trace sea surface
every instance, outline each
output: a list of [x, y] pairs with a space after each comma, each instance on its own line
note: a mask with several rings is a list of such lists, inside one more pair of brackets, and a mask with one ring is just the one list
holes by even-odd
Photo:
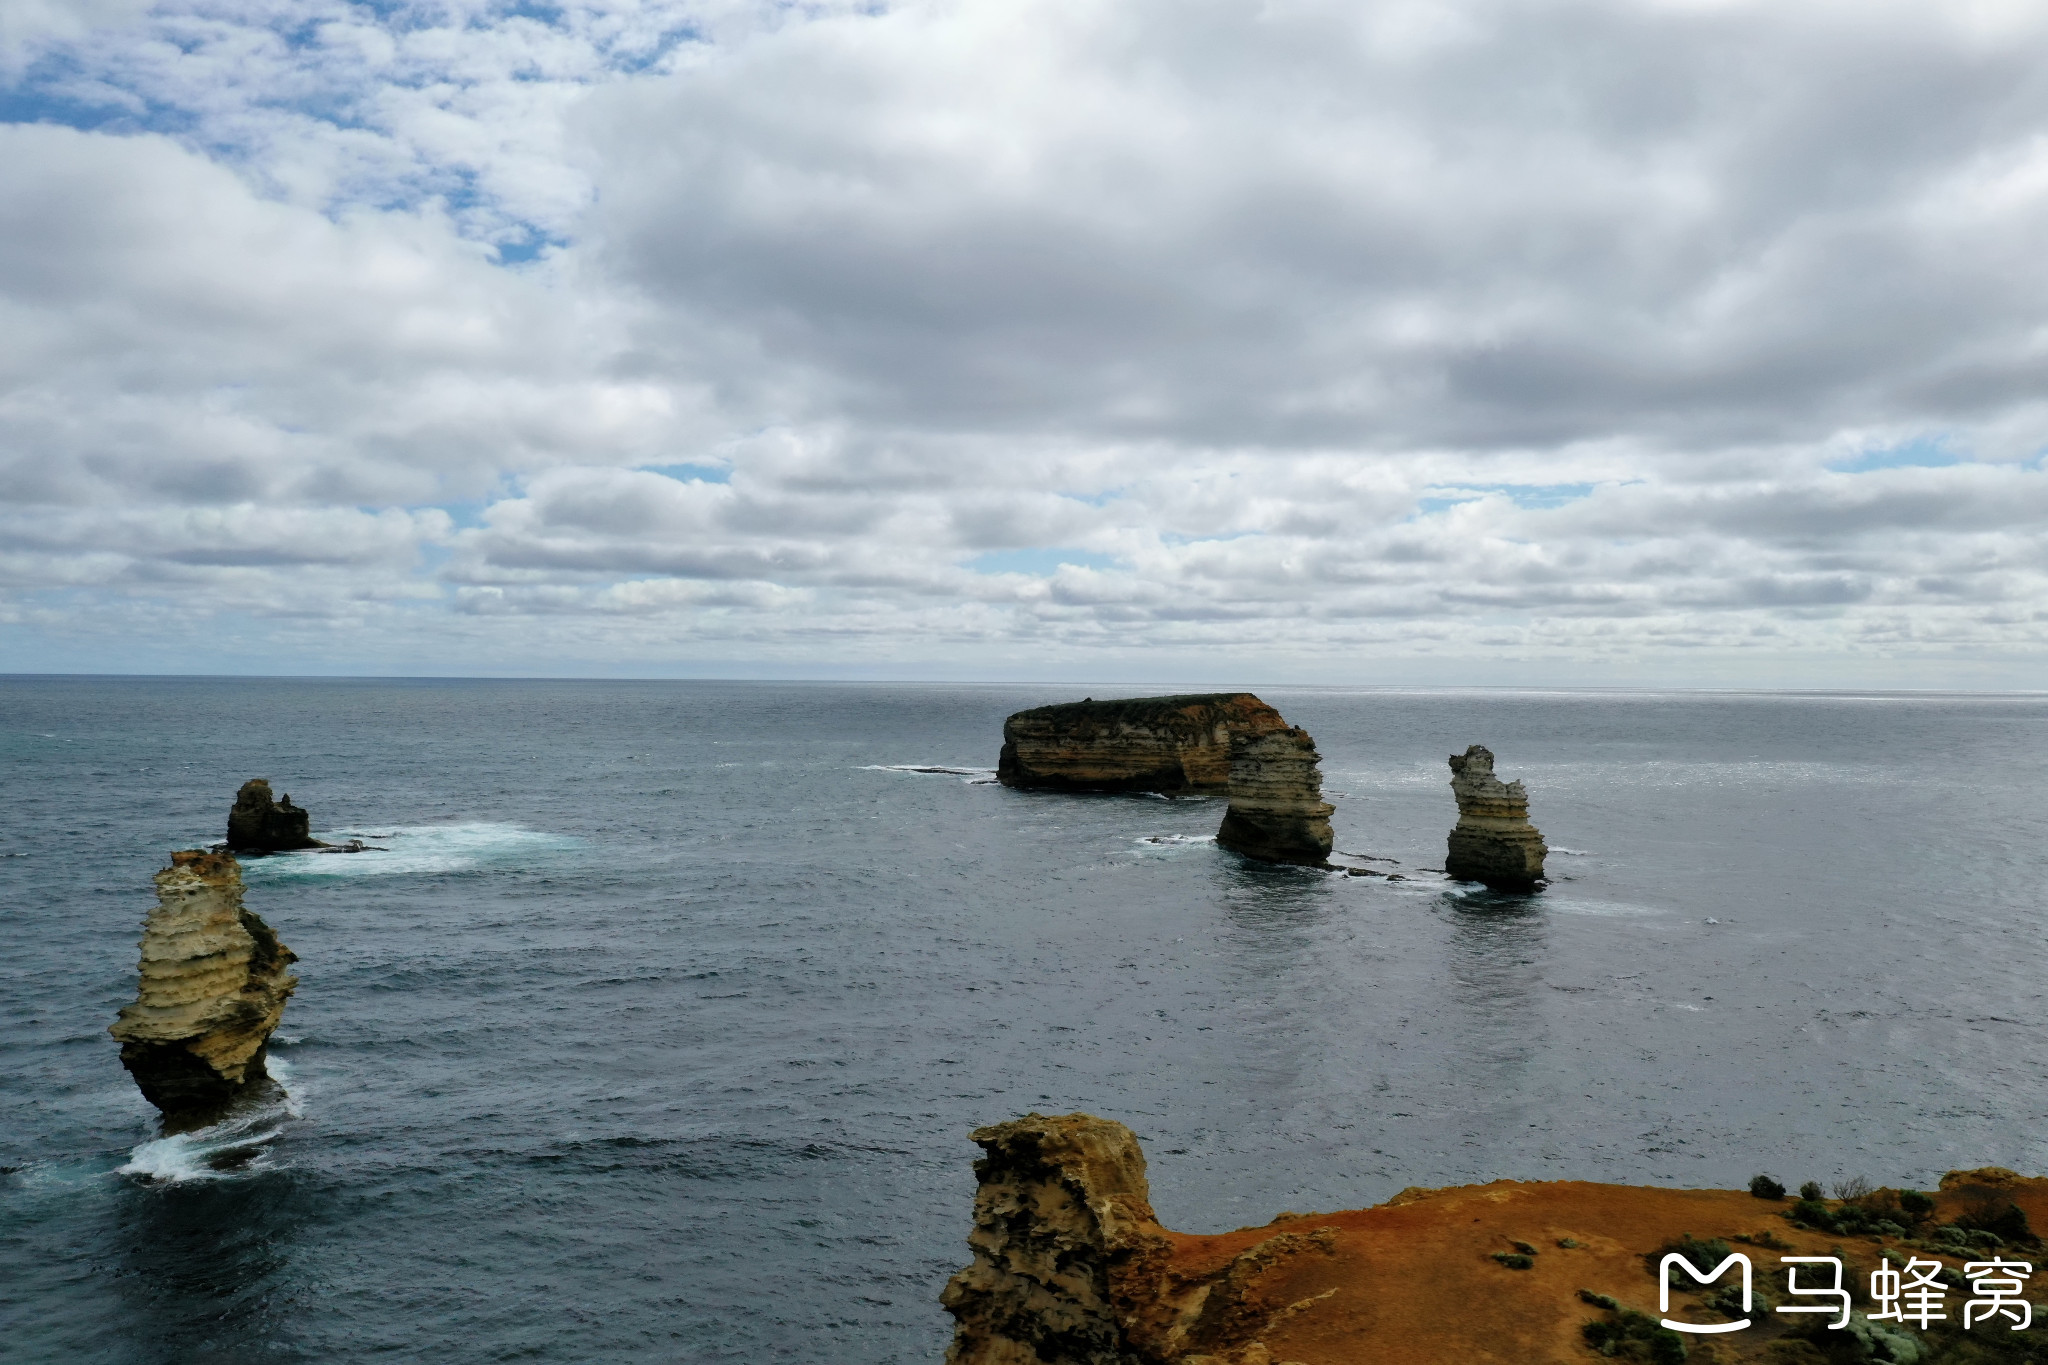
[[[1117, 688], [628, 682], [88, 680], [0, 679], [0, 1351], [8, 1362], [938, 1361], [950, 1331], [936, 1294], [967, 1255], [975, 1126], [1036, 1110], [1120, 1118], [1145, 1139], [1156, 1209], [1171, 1227], [1204, 1232], [1381, 1201], [1400, 1189], [1512, 1177], [1737, 1187], [1751, 1175], [1931, 1186], [1947, 1168], [1992, 1164], [2048, 1172], [2045, 697], [1259, 689], [1319, 743], [1340, 849], [1387, 859], [1401, 882], [1250, 864], [1211, 843], [1221, 801], [1015, 793], [989, 781], [1007, 712]], [[229, 1130], [161, 1140], [105, 1029], [133, 992], [137, 936], [169, 851], [219, 840], [236, 786], [255, 775], [294, 797], [326, 837], [362, 836], [389, 852], [248, 861], [248, 901], [298, 954], [301, 983], [272, 1045], [290, 1100]], [[1475, 742], [1528, 787], [1556, 880], [1536, 897], [1501, 897], [1436, 876], [1454, 814], [1445, 756]]]

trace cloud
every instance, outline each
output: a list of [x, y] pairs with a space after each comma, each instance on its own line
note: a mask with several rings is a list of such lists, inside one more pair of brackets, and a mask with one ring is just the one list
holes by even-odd
[[1771, 679], [1791, 659], [1823, 676], [1939, 681], [1964, 658], [2039, 661], [2047, 618], [2048, 281], [2033, 265], [2048, 222], [2048, 24], [2036, 6], [1457, 0], [910, 4], [578, 3], [547, 12], [477, 0], [383, 6], [187, 0], [24, 15], [3, 33], [18, 120], [0, 127], [0, 564], [6, 667], [112, 654], [156, 619], [270, 618], [248, 648], [303, 658], [315, 620], [352, 623], [333, 667], [671, 667], [715, 658], [1084, 668], [1165, 659], [1320, 676], [1445, 657], [1447, 682], [1506, 667], [1715, 669], [1716, 680]]

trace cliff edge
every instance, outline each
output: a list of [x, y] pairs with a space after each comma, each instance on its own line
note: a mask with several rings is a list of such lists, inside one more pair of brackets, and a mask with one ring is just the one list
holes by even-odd
[[1229, 789], [1232, 736], [1286, 729], [1286, 722], [1277, 711], [1250, 693], [1198, 694], [1056, 704], [1013, 713], [1006, 720], [996, 776], [1007, 787], [1078, 792], [1158, 792], [1166, 794], [1220, 792]]
[[266, 1079], [265, 1047], [298, 980], [287, 970], [296, 957], [260, 917], [242, 907], [243, 885], [238, 864], [231, 855], [192, 850], [173, 853], [171, 866], [154, 877], [159, 901], [146, 920], [140, 954], [140, 981], [136, 1000], [122, 1009], [110, 1032], [121, 1044], [121, 1059], [147, 1100], [163, 1112], [167, 1128], [190, 1127], [212, 1121], [232, 1101]]
[[[2014, 1365], [2048, 1356], [2048, 1324], [2021, 1332], [2002, 1320], [1963, 1329], [1964, 1266], [1998, 1254], [2038, 1263], [2038, 1250], [1995, 1250], [1996, 1235], [1976, 1230], [1993, 1208], [2022, 1248], [2034, 1245], [2025, 1227], [2048, 1216], [2048, 1182], [1997, 1169], [1951, 1173], [1918, 1216], [1899, 1212], [1898, 1191], [1877, 1190], [1850, 1200], [1768, 1201], [1746, 1191], [1645, 1188], [1564, 1181], [1407, 1190], [1375, 1208], [1325, 1214], [1283, 1214], [1265, 1226], [1208, 1236], [1173, 1233], [1152, 1217], [1143, 1156], [1129, 1128], [1089, 1115], [1033, 1116], [980, 1129], [972, 1263], [948, 1283], [941, 1300], [957, 1322], [949, 1365], [1593, 1365], [1603, 1358], [1713, 1365], [1826, 1365], [1830, 1362]], [[1881, 1257], [1940, 1262], [1948, 1295], [1948, 1318], [1923, 1329], [1871, 1320], [1865, 1288]], [[1840, 1329], [1827, 1314], [1778, 1314], [1775, 1305], [1820, 1302], [1788, 1297], [1786, 1256], [1840, 1257], [1858, 1309]], [[1728, 1281], [1694, 1286], [1678, 1273], [1668, 1310], [1659, 1305], [1660, 1257], [1675, 1248], [1711, 1266], [1732, 1249], [1753, 1262], [1756, 1303], [1745, 1328]], [[1722, 1329], [1688, 1338], [1657, 1326], [1666, 1315]], [[1799, 1286], [1826, 1283], [1826, 1275], [1799, 1266]], [[1909, 1225], [1869, 1219], [1879, 1206]]]

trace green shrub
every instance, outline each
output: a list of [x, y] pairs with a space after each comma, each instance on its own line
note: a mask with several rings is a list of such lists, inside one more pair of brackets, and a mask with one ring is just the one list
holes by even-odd
[[1656, 1320], [1634, 1310], [1620, 1309], [1610, 1319], [1589, 1321], [1582, 1326], [1582, 1333], [1589, 1346], [1605, 1357], [1657, 1365], [1682, 1365], [1686, 1357], [1686, 1345], [1679, 1335], [1660, 1326]]
[[1786, 1193], [1786, 1187], [1767, 1174], [1759, 1173], [1751, 1178], [1748, 1185], [1749, 1192], [1756, 1198], [1768, 1200], [1782, 1200]]
[[1578, 1298], [1587, 1303], [1611, 1311], [1620, 1311], [1620, 1305], [1616, 1300], [1609, 1296], [1582, 1288], [1578, 1292]]
[[1901, 1209], [1913, 1222], [1923, 1221], [1933, 1213], [1936, 1204], [1932, 1197], [1924, 1193], [1912, 1190], [1904, 1190], [1899, 1193], [1898, 1198]]
[[1510, 1243], [1516, 1251], [1525, 1255], [1533, 1257], [1538, 1254], [1538, 1248], [1527, 1242], [1519, 1240], [1514, 1240]]
[[1816, 1198], [1801, 1197], [1787, 1213], [1786, 1217], [1795, 1224], [1826, 1232], [1835, 1232], [1839, 1230], [1835, 1216], [1825, 1203]]
[[1556, 1239], [1556, 1244], [1559, 1248], [1566, 1249], [1574, 1249], [1580, 1247], [1581, 1244], [1574, 1238], [1568, 1236]]
[[1820, 1201], [1825, 1199], [1827, 1193], [1818, 1181], [1808, 1181], [1799, 1187], [1799, 1196], [1801, 1200], [1810, 1201]]
[[1998, 1245], [2009, 1243], [2036, 1245], [2038, 1240], [2032, 1232], [2025, 1213], [2007, 1195], [1994, 1191], [1981, 1191], [1968, 1200], [1954, 1218], [1954, 1224], [1966, 1230], [1987, 1233], [1999, 1239]]
[[1534, 1266], [1534, 1257], [1518, 1252], [1497, 1252], [1491, 1257], [1504, 1267], [1513, 1270], [1528, 1270]]

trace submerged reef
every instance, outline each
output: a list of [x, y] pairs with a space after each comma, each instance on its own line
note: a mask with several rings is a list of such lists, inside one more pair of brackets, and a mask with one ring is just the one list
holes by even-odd
[[1330, 818], [1334, 808], [1322, 800], [1319, 755], [1309, 734], [1294, 727], [1233, 736], [1230, 755], [1229, 806], [1216, 836], [1219, 845], [1267, 861], [1324, 865], [1334, 845]]
[[226, 846], [230, 852], [256, 854], [322, 848], [330, 846], [310, 838], [310, 813], [292, 804], [288, 794], [273, 802], [269, 781], [257, 777], [242, 784], [228, 818]]
[[191, 1128], [214, 1120], [235, 1100], [266, 1082], [265, 1047], [298, 980], [287, 970], [296, 957], [260, 917], [243, 907], [240, 867], [231, 855], [190, 849], [171, 854], [171, 866], [155, 875], [159, 903], [147, 918], [140, 947], [140, 982], [136, 1000], [122, 1009], [110, 1032], [121, 1044], [121, 1060], [148, 1101], [162, 1111], [167, 1129]]
[[1169, 794], [1221, 792], [1230, 788], [1233, 737], [1286, 729], [1286, 722], [1277, 711], [1250, 693], [1218, 693], [1063, 703], [1021, 711], [1007, 717], [996, 776], [1006, 786], [1076, 792], [1155, 792]]
[[[1964, 1264], [1993, 1256], [1996, 1234], [1958, 1232], [1956, 1221], [1995, 1205], [2009, 1230], [2048, 1215], [2048, 1182], [1993, 1169], [1951, 1175], [1935, 1195], [1883, 1190], [1812, 1202], [1833, 1220], [1822, 1230], [1745, 1191], [1664, 1189], [1562, 1181], [1405, 1190], [1376, 1207], [1335, 1213], [1283, 1213], [1266, 1225], [1213, 1235], [1178, 1234], [1156, 1221], [1139, 1141], [1125, 1125], [1085, 1114], [1030, 1116], [975, 1131], [977, 1186], [968, 1264], [947, 1283], [940, 1300], [956, 1323], [947, 1365], [1584, 1365], [1602, 1358], [1697, 1365], [2018, 1362], [2043, 1359], [2048, 1323], [2022, 1332], [2006, 1319], [1963, 1326]], [[1882, 1258], [1941, 1262], [1949, 1316], [1924, 1328], [1871, 1320], [1865, 1287]], [[1774, 1306], [1792, 1302], [1782, 1256], [1839, 1257], [1857, 1308], [1839, 1328], [1834, 1313], [1778, 1314]], [[1696, 1284], [1677, 1271], [1668, 1310], [1659, 1303], [1661, 1259], [1676, 1250], [1708, 1271], [1733, 1252], [1753, 1263], [1755, 1306], [1745, 1313], [1733, 1268], [1718, 1283]], [[1886, 1198], [1923, 1210], [1844, 1247], [1839, 1228]], [[1687, 1338], [1660, 1325], [1665, 1318], [1723, 1329]], [[1828, 1280], [1800, 1265], [1800, 1288]]]
[[1463, 754], [1448, 758], [1453, 775], [1451, 784], [1459, 809], [1459, 820], [1449, 836], [1445, 870], [1453, 879], [1482, 882], [1497, 891], [1532, 892], [1542, 883], [1547, 849], [1538, 830], [1529, 823], [1527, 794], [1521, 782], [1503, 783], [1493, 774], [1494, 755], [1483, 746], [1473, 745]]

